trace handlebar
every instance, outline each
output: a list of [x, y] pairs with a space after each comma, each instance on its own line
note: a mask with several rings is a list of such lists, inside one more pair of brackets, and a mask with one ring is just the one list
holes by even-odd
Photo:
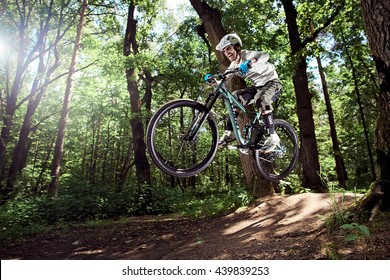
[[221, 75], [224, 77], [225, 79], [228, 75], [236, 73], [240, 71], [240, 68], [235, 68], [234, 70], [228, 71]]
[[230, 74], [233, 74], [241, 70], [238, 68], [234, 68], [236, 69], [225, 72], [222, 74], [215, 74], [209, 77], [208, 82], [210, 82], [210, 83], [215, 79], [225, 81]]

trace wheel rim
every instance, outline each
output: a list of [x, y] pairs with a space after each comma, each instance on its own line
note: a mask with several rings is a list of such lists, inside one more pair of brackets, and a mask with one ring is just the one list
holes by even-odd
[[[271, 180], [278, 180], [282, 179], [288, 175], [294, 167], [297, 159], [298, 149], [295, 137], [286, 127], [280, 125], [276, 125], [275, 129], [280, 139], [280, 143], [273, 152], [267, 154], [263, 154], [260, 152], [256, 152], [257, 160], [257, 164], [259, 165], [259, 169], [264, 177]], [[266, 137], [263, 137], [261, 144], [262, 144]]]
[[187, 173], [200, 172], [203, 165], [207, 164], [209, 160], [215, 153], [217, 143], [213, 136], [213, 131], [212, 120], [209, 118], [205, 121], [195, 136], [190, 137], [188, 133], [188, 129], [195, 120], [199, 114], [199, 109], [192, 105], [182, 105], [166, 109], [155, 122], [152, 134], [153, 143], [152, 146], [155, 156], [156, 163], [166, 172], [175, 176], [186, 175]]

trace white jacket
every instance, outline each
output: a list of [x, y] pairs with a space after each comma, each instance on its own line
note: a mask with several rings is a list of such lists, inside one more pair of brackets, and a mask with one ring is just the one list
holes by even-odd
[[[260, 51], [242, 50], [241, 53], [241, 58], [239, 63], [232, 61], [226, 71], [230, 71], [238, 68], [240, 64], [247, 60], [254, 58], [256, 58], [257, 62], [251, 64], [248, 72], [244, 77], [240, 72], [236, 72], [236, 75], [240, 76], [240, 77], [248, 79], [252, 82], [254, 86], [259, 87], [264, 86], [268, 82], [272, 80], [278, 80], [278, 75], [275, 69], [274, 65], [268, 62], [269, 54], [265, 52]], [[228, 77], [229, 79], [233, 77]]]

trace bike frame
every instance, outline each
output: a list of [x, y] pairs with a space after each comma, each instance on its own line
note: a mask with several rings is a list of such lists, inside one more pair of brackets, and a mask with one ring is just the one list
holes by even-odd
[[[154, 114], [149, 123], [147, 131], [147, 145], [152, 159], [160, 169], [171, 176], [182, 177], [188, 177], [193, 176], [204, 170], [212, 161], [218, 149], [218, 130], [215, 113], [211, 110], [218, 99], [223, 99], [238, 145], [227, 145], [231, 149], [238, 149], [241, 153], [254, 156], [257, 168], [263, 177], [269, 180], [276, 181], [283, 179], [290, 174], [298, 160], [298, 138], [292, 126], [287, 122], [281, 119], [275, 119], [275, 126], [279, 128], [278, 133], [282, 131], [281, 143], [270, 153], [265, 153], [261, 151], [267, 131], [265, 129], [261, 113], [251, 111], [240, 102], [240, 96], [236, 97], [227, 87], [226, 83], [228, 74], [240, 71], [236, 70], [215, 75], [206, 75], [205, 80], [215, 89], [207, 97], [206, 102], [199, 102], [192, 100], [177, 100], [167, 103]], [[165, 129], [165, 122], [158, 123], [162, 120], [169, 120], [171, 111], [178, 114], [179, 119], [175, 118], [176, 123], [175, 128], [175, 147], [165, 154], [165, 147], [160, 141], [156, 144], [155, 139], [160, 137], [167, 137]], [[244, 117], [248, 117], [250, 121], [246, 122], [242, 130], [239, 126], [235, 110], [240, 110]], [[197, 157], [197, 143], [200, 143], [200, 157]]]
[[[250, 136], [248, 140], [244, 138], [239, 128], [237, 117], [234, 111], [235, 108], [237, 108], [247, 115], [253, 118], [252, 126], [257, 123], [261, 124], [261, 118], [260, 113], [256, 112], [249, 112], [247, 108], [244, 107], [226, 87], [224, 80], [219, 80], [221, 81], [216, 81], [217, 85], [216, 84], [215, 90], [209, 97], [205, 104], [207, 109], [206, 112], [209, 113], [214, 105], [217, 99], [222, 95], [229, 117], [233, 127], [233, 131], [239, 144], [243, 148], [247, 148], [250, 143]], [[204, 118], [201, 122], [202, 124], [206, 116]]]

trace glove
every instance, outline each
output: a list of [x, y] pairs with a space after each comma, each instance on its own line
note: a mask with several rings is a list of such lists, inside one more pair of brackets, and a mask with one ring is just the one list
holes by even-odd
[[241, 63], [239, 67], [240, 69], [240, 71], [243, 76], [247, 73], [248, 73], [250, 64], [252, 62], [249, 60], [244, 61], [246, 62]]
[[206, 74], [203, 79], [205, 82], [209, 83], [210, 82], [210, 78], [213, 76], [210, 74]]

